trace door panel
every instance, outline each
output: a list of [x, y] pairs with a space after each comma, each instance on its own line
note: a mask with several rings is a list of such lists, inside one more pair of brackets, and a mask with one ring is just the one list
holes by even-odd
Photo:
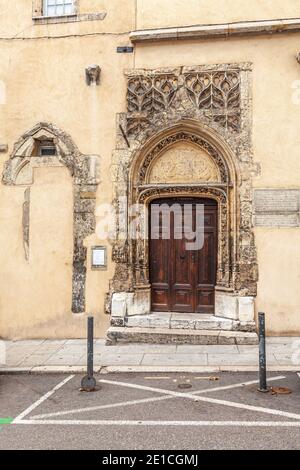
[[[175, 216], [171, 211], [167, 228], [162, 221], [162, 215], [156, 215], [156, 226], [150, 227], [150, 234], [154, 235], [156, 239], [150, 239], [150, 280], [152, 288], [152, 311], [159, 311], [214, 313], [214, 294], [216, 278], [217, 225], [217, 206], [215, 201], [202, 199], [166, 199], [154, 202], [157, 211], [157, 204], [164, 204], [168, 206], [175, 204], [180, 205], [182, 212], [182, 217]], [[192, 239], [183, 237], [184, 204], [189, 204], [189, 211], [192, 207], [192, 230], [196, 229], [196, 204], [204, 204], [205, 209], [204, 218], [204, 247], [199, 250], [188, 250], [186, 242], [190, 243]]]
[[171, 282], [170, 276], [169, 261], [171, 254], [171, 240], [164, 238], [166, 238], [163, 233], [162, 222], [162, 217], [160, 214], [159, 223], [157, 226], [152, 227], [152, 232], [156, 238], [151, 240], [150, 258], [151, 262], [152, 292], [152, 309], [158, 311], [169, 311], [169, 290]]

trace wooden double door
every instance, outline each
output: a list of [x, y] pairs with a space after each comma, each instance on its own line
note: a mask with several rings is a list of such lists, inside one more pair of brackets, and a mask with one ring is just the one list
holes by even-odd
[[[214, 305], [216, 277], [217, 253], [217, 204], [214, 200], [204, 199], [173, 198], [153, 201], [150, 207], [150, 225], [149, 236], [150, 242], [149, 257], [152, 311], [167, 312], [181, 312], [214, 313]], [[190, 244], [197, 241], [192, 239], [192, 232], [196, 232], [196, 222], [199, 227], [199, 209], [200, 205], [204, 206], [204, 217], [201, 218], [204, 235], [204, 240], [201, 248]]]

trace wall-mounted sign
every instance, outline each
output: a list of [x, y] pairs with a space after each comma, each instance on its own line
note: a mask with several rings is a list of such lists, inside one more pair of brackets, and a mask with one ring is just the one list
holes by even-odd
[[100, 246], [95, 246], [97, 247], [92, 247], [92, 269], [98, 269], [102, 270], [107, 269], [107, 251], [106, 247]]

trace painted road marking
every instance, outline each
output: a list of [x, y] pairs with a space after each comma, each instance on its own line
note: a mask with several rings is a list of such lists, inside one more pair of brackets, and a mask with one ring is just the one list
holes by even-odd
[[[59, 416], [64, 416], [70, 414], [81, 413], [89, 411], [92, 411], [133, 405], [140, 404], [173, 399], [173, 396], [163, 395], [163, 396], [129, 401], [125, 402], [119, 402], [111, 404], [95, 406], [91, 407], [73, 409], [62, 411], [37, 415], [32, 416], [31, 419], [42, 419], [50, 417]], [[210, 392], [235, 388], [254, 384], [258, 384], [258, 380], [251, 380], [253, 381], [241, 382], [226, 386], [212, 387], [207, 389], [199, 390], [191, 392], [191, 394], [205, 393]], [[285, 376], [277, 376], [269, 379], [269, 381], [275, 381], [280, 380], [285, 378]]]
[[70, 375], [51, 390], [44, 395], [30, 406], [26, 409], [13, 420], [13, 424], [19, 423], [23, 418], [29, 414], [42, 403], [45, 401], [74, 377], [74, 375]]
[[13, 422], [14, 418], [0, 418], [0, 425], [2, 425], [9, 424]]
[[115, 420], [30, 420], [21, 420], [16, 424], [33, 425], [60, 425], [64, 426], [71, 425], [81, 425], [112, 426], [200, 426], [213, 426], [250, 427], [300, 427], [300, 421], [296, 422], [272, 421], [159, 421]]
[[[257, 384], [260, 382], [257, 380], [251, 380], [253, 381], [242, 382], [226, 386], [219, 386], [211, 388], [204, 389], [199, 391], [194, 391], [190, 394], [205, 393], [217, 391], [227, 390], [235, 388], [239, 388], [244, 386]], [[268, 379], [268, 382], [273, 381], [281, 380], [287, 378], [284, 376], [276, 376], [278, 377], [273, 377]]]
[[133, 405], [137, 404], [155, 402], [172, 398], [174, 397], [167, 397], [164, 395], [160, 397], [147, 398], [138, 400], [134, 400], [125, 402], [121, 402], [110, 404], [83, 408], [67, 410], [63, 411], [44, 414], [39, 415], [35, 415], [30, 418], [34, 420], [39, 419], [43, 419], [48, 417], [61, 416], [69, 414], [80, 413], [89, 411], [93, 411], [112, 408]]
[[184, 398], [195, 399], [195, 396], [197, 396], [198, 401], [222, 405], [235, 408], [244, 409], [252, 411], [265, 413], [279, 416], [283, 416], [288, 418], [300, 420], [300, 414], [292, 413], [275, 409], [271, 409], [263, 407], [256, 406], [244, 404], [223, 400], [205, 397], [198, 395], [194, 395], [190, 393], [184, 393], [178, 392], [157, 388], [152, 387], [126, 383], [124, 382], [106, 380], [102, 379], [100, 382], [109, 384], [122, 386], [130, 388], [134, 388], [142, 390], [152, 391], [158, 393], [163, 393], [167, 395]]

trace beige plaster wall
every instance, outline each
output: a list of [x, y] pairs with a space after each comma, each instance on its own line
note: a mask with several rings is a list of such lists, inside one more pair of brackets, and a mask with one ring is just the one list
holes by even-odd
[[[0, 1], [0, 37], [24, 37], [28, 39], [0, 40], [0, 78], [7, 88], [6, 103], [0, 106], [0, 143], [9, 144], [9, 153], [0, 153], [0, 174], [14, 144], [23, 133], [41, 121], [51, 122], [70, 134], [82, 153], [101, 155], [100, 182], [97, 194], [97, 204], [112, 202], [112, 187], [110, 177], [111, 154], [115, 147], [116, 113], [126, 111], [126, 84], [123, 72], [126, 68], [138, 67], [153, 68], [167, 66], [245, 62], [253, 62], [253, 130], [254, 160], [261, 165], [261, 175], [253, 180], [256, 188], [300, 188], [299, 132], [300, 106], [293, 101], [293, 84], [300, 79], [300, 66], [294, 58], [299, 49], [299, 34], [225, 40], [199, 41], [138, 45], [134, 54], [116, 54], [116, 46], [129, 44], [128, 32], [135, 28], [135, 1], [112, 0], [83, 1], [80, 6], [80, 13], [107, 11], [106, 20], [53, 25], [37, 25], [32, 22], [31, 0]], [[31, 256], [29, 264], [25, 261], [22, 240], [22, 208], [25, 187], [0, 187], [0, 337], [82, 337], [85, 333], [85, 317], [71, 314], [72, 212], [72, 180], [64, 168], [37, 170], [31, 196]], [[268, 312], [268, 333], [300, 334], [299, 291], [300, 264], [298, 260], [300, 229], [260, 229], [256, 233], [260, 274], [256, 308]], [[137, 0], [137, 28], [270, 18], [299, 16], [300, 1], [245, 2], [241, 0], [204, 2], [191, 0], [187, 9], [183, 1]], [[88, 263], [86, 294], [87, 313], [93, 313], [97, 321], [96, 335], [103, 336], [110, 320], [104, 313], [105, 297], [114, 268], [111, 258], [111, 247], [107, 240], [101, 240], [95, 234], [86, 239], [89, 264], [91, 246], [101, 244], [108, 246], [108, 271], [91, 271]], [[100, 87], [87, 87], [85, 81], [85, 67], [94, 63], [102, 67]], [[53, 219], [61, 230], [52, 237]]]
[[99, 13], [106, 12], [105, 20], [95, 21], [85, 21], [46, 25], [42, 25], [32, 20], [33, 2], [38, 0], [0, 0], [0, 37], [14, 38], [31, 37], [48, 37], [60, 35], [74, 34], [109, 33], [127, 33], [135, 28], [135, 0], [79, 0], [79, 14]]
[[300, 164], [298, 147], [300, 142], [300, 135], [295, 124], [299, 118], [300, 108], [300, 94], [294, 87], [300, 79], [300, 68], [295, 57], [298, 50], [299, 34], [225, 40], [199, 41], [178, 41], [174, 44], [162, 42], [159, 46], [159, 55], [157, 51], [158, 45], [154, 43], [137, 47], [135, 64], [137, 68], [149, 68], [162, 67], [167, 64], [171, 66], [244, 62], [251, 62], [253, 66], [253, 132], [254, 160], [262, 165], [262, 173], [254, 182], [255, 187], [299, 187]]
[[[42, 121], [50, 122], [70, 134], [82, 153], [100, 155], [100, 182], [97, 195], [97, 205], [112, 202], [112, 189], [110, 179], [111, 154], [115, 146], [116, 114], [125, 109], [125, 78], [122, 70], [133, 67], [133, 54], [116, 54], [116, 46], [128, 44], [128, 34], [122, 35], [122, 31], [130, 31], [134, 26], [133, 2], [129, 1], [125, 6], [119, 1], [81, 2], [80, 13], [88, 13], [108, 9], [106, 20], [65, 24], [37, 25], [32, 23], [31, 12], [31, 1], [7, 2], [0, 0], [0, 35], [12, 36], [23, 29], [22, 33], [27, 39], [0, 42], [1, 79], [6, 87], [6, 101], [0, 108], [0, 143], [8, 143], [9, 152], [0, 154], [0, 174], [2, 174], [4, 162], [8, 159], [14, 144], [23, 133]], [[86, 321], [84, 316], [71, 314], [73, 219], [73, 196], [72, 179], [65, 168], [43, 169], [36, 171], [32, 188], [30, 218], [30, 263], [25, 262], [22, 237], [22, 209], [25, 187], [7, 187], [0, 183], [0, 337], [20, 338], [53, 337], [85, 337]], [[88, 250], [87, 264], [86, 313], [95, 315], [97, 336], [103, 337], [109, 325], [109, 316], [104, 313], [105, 298], [114, 267], [110, 261], [107, 271], [94, 271], [90, 269], [91, 247], [95, 245], [106, 245], [108, 250], [108, 259], [111, 260], [111, 244], [106, 240], [100, 240], [96, 234], [84, 240]], [[85, 67], [95, 63], [101, 65], [101, 87], [87, 87], [85, 79]], [[51, 40], [37, 38], [41, 36], [54, 36]], [[55, 226], [60, 228], [59, 234], [52, 233]], [[59, 37], [70, 34], [75, 34], [71, 37]], [[17, 3], [16, 8], [12, 8], [12, 3]], [[122, 17], [119, 13], [122, 4]], [[98, 216], [97, 223], [102, 223]]]
[[265, 229], [257, 228], [255, 232], [258, 249], [259, 277], [259, 285], [258, 294], [256, 302], [257, 310], [265, 312], [268, 334], [279, 335], [299, 335], [300, 329], [300, 291], [299, 287], [300, 281], [300, 230], [291, 228], [285, 229]]
[[281, 0], [253, 0], [249, 1], [243, 0], [153, 0], [137, 0], [137, 25], [138, 29], [154, 28], [193, 25], [198, 24], [221, 23], [250, 20], [273, 19], [295, 17], [299, 17], [300, 5], [300, 0], [292, 0], [284, 2]]

